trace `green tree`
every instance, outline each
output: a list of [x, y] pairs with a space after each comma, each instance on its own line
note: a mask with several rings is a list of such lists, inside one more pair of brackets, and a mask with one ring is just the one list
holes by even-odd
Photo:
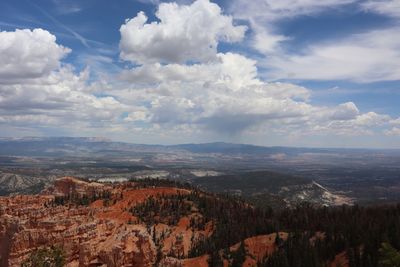
[[219, 267], [223, 266], [223, 262], [220, 255], [218, 251], [217, 252], [216, 250], [212, 252], [207, 261], [209, 265], [210, 266], [215, 267]]
[[246, 251], [244, 242], [243, 240], [240, 244], [239, 248], [233, 253], [232, 258], [232, 262], [231, 266], [234, 267], [241, 267], [243, 264], [246, 258]]
[[385, 267], [400, 267], [400, 252], [395, 249], [388, 243], [382, 243], [382, 247], [379, 250], [381, 256], [380, 265], [380, 266]]
[[23, 267], [60, 267], [64, 266], [65, 262], [65, 257], [64, 252], [61, 248], [54, 246], [49, 247], [51, 248], [41, 248], [31, 253], [31, 255], [20, 265]]

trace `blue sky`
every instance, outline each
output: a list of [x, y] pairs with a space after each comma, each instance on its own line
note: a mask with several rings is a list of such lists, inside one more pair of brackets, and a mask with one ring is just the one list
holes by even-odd
[[396, 0], [367, 1], [347, 0], [285, 0], [179, 1], [175, 2], [122, 0], [118, 1], [96, 0], [2, 0], [0, 4], [0, 61], [6, 62], [0, 68], [0, 125], [3, 136], [49, 136], [53, 135], [80, 136], [105, 136], [113, 139], [138, 143], [173, 143], [223, 141], [273, 145], [332, 147], [400, 147], [400, 2]]

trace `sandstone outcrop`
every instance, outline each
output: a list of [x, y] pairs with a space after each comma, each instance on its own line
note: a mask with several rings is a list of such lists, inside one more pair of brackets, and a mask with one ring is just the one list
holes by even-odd
[[[47, 189], [40, 195], [4, 197], [0, 197], [0, 266], [18, 266], [37, 248], [53, 245], [62, 247], [65, 252], [67, 266], [153, 266], [156, 258], [157, 249], [149, 232], [145, 225], [139, 224], [133, 224], [136, 220], [127, 210], [128, 206], [132, 206], [143, 201], [148, 197], [160, 194], [175, 194], [181, 189], [169, 188], [147, 188], [125, 190], [124, 186], [112, 186], [99, 183], [82, 181], [71, 177], [66, 177], [55, 181], [54, 185]], [[54, 198], [72, 195], [90, 197], [103, 192], [110, 192], [112, 196], [108, 206], [104, 205], [105, 200], [100, 199], [87, 206], [59, 205], [54, 205]]]
[[[66, 266], [72, 267], [101, 266], [117, 267], [146, 266], [208, 266], [209, 254], [189, 259], [189, 252], [196, 241], [210, 237], [213, 232], [213, 221], [205, 221], [204, 228], [191, 227], [191, 221], [202, 216], [196, 208], [192, 207], [188, 213], [178, 217], [173, 224], [158, 222], [150, 226], [132, 214], [131, 209], [151, 198], [190, 194], [192, 190], [172, 187], [137, 186], [133, 183], [128, 182], [115, 185], [79, 180], [72, 177], [65, 177], [55, 181], [53, 185], [46, 189], [40, 195], [24, 195], [8, 197], [0, 197], [0, 266], [20, 266], [36, 249], [56, 246], [64, 250]], [[250, 256], [246, 258], [245, 266], [252, 266], [275, 250], [275, 234], [247, 238], [244, 242]], [[240, 245], [236, 244], [229, 249], [233, 251]], [[280, 233], [282, 239], [286, 238], [285, 233]]]

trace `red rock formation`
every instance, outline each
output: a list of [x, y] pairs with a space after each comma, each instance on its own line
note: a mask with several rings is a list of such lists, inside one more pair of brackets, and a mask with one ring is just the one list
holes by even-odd
[[72, 194], [81, 195], [86, 195], [91, 196], [97, 193], [100, 193], [105, 190], [109, 190], [112, 188], [101, 183], [93, 182], [87, 182], [77, 179], [73, 177], [63, 177], [63, 178], [55, 180], [53, 185], [43, 191], [42, 194], [57, 195], [55, 196]]
[[33, 196], [24, 196], [4, 197], [0, 198], [0, 248], [1, 266], [19, 266], [24, 259], [33, 251], [38, 248], [53, 245], [61, 246], [66, 254], [67, 266], [87, 266], [105, 264], [109, 266], [152, 266], [155, 260], [156, 248], [152, 239], [145, 225], [126, 223], [135, 218], [126, 211], [127, 205], [133, 205], [144, 200], [149, 196], [161, 193], [175, 193], [180, 189], [167, 188], [130, 190], [119, 194], [123, 197], [113, 205], [106, 207], [100, 203], [104, 200], [98, 200], [90, 206], [58, 206], [51, 203], [56, 196], [61, 196], [70, 194], [85, 195], [89, 196], [93, 194], [107, 190], [112, 190], [113, 195], [117, 195], [120, 189], [97, 183], [84, 182], [70, 177], [66, 177], [55, 182], [54, 186], [45, 190], [43, 195]]
[[208, 267], [208, 255], [204, 255], [199, 257], [187, 259], [182, 260], [181, 263], [183, 267]]
[[[272, 233], [274, 234], [256, 236], [245, 239], [244, 242], [247, 253], [252, 256], [247, 256], [245, 261], [243, 264], [244, 267], [251, 266], [256, 266], [257, 262], [261, 261], [267, 257], [267, 256], [272, 254], [276, 249], [275, 241], [276, 237], [276, 233]], [[287, 240], [288, 234], [284, 232], [279, 232], [279, 237], [284, 240]], [[231, 251], [235, 251], [239, 248], [240, 244], [239, 242], [230, 248]], [[227, 266], [229, 264], [225, 261]]]
[[344, 251], [339, 254], [335, 256], [334, 260], [331, 262], [330, 262], [328, 266], [333, 267], [341, 266], [342, 267], [349, 267], [349, 262], [346, 251]]
[[[181, 260], [165, 257], [173, 252], [178, 252], [183, 255], [187, 255], [194, 237], [209, 235], [212, 233], [209, 223], [206, 231], [192, 231], [189, 226], [189, 217], [183, 217], [176, 226], [159, 224], [153, 230], [140, 223], [128, 210], [132, 207], [144, 201], [151, 196], [182, 194], [190, 193], [190, 190], [165, 187], [140, 188], [134, 189], [133, 184], [126, 183], [114, 186], [93, 182], [85, 182], [72, 177], [65, 177], [55, 181], [54, 185], [44, 190], [41, 195], [27, 196], [0, 197], [0, 266], [18, 266], [36, 249], [53, 245], [62, 247], [66, 255], [67, 266], [153, 266], [156, 260], [157, 249], [153, 239], [155, 234], [159, 239], [162, 233], [164, 239], [160, 241], [163, 247], [162, 251], [166, 266], [172, 266]], [[73, 195], [76, 199], [84, 196], [89, 198], [103, 194], [108, 191], [111, 197], [107, 200], [99, 199], [85, 206], [68, 202], [68, 205], [55, 205], [55, 197], [66, 197], [69, 201]]]
[[[132, 183], [113, 185], [82, 181], [71, 177], [56, 180], [52, 187], [48, 188], [40, 195], [4, 197], [0, 197], [0, 266], [19, 266], [36, 249], [53, 245], [59, 246], [64, 250], [66, 258], [66, 266], [107, 266], [111, 267], [146, 266], [152, 266], [156, 263], [157, 259], [161, 260], [159, 266], [208, 266], [208, 255], [188, 259], [188, 254], [193, 242], [210, 236], [213, 231], [213, 221], [207, 222], [203, 230], [195, 230], [190, 227], [190, 219], [201, 215], [197, 209], [193, 209], [191, 214], [180, 217], [176, 225], [170, 225], [159, 223], [152, 227], [139, 223], [139, 219], [132, 215], [129, 209], [151, 197], [155, 198], [161, 195], [189, 194], [191, 190], [167, 187], [136, 188]], [[247, 250], [251, 257], [247, 257], [243, 266], [255, 266], [256, 262], [264, 258], [275, 250], [275, 234], [247, 238], [244, 242]], [[56, 205], [55, 198], [66, 197], [70, 201], [73, 194], [77, 201], [81, 197], [90, 197], [92, 202], [88, 205], [79, 205], [71, 201], [66, 205]], [[109, 193], [106, 199], [94, 199], [105, 192]], [[238, 248], [239, 243], [229, 248], [232, 252]], [[176, 259], [169, 255], [178, 255], [187, 259]], [[284, 240], [288, 236], [284, 233], [279, 233]], [[157, 256], [161, 253], [161, 259]]]

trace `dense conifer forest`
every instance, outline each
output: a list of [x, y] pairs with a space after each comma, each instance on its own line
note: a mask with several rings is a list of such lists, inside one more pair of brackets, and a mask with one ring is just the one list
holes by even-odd
[[[202, 214], [201, 218], [191, 221], [191, 227], [204, 229], [207, 222], [214, 221], [214, 231], [211, 237], [199, 241], [190, 251], [191, 257], [207, 254], [211, 255], [210, 262], [214, 266], [221, 264], [220, 256], [232, 259], [233, 266], [240, 266], [239, 262], [244, 260], [246, 253], [246, 248], [242, 244], [239, 250], [234, 253], [225, 253], [227, 248], [251, 236], [274, 233], [280, 231], [289, 233], [287, 241], [277, 238], [276, 243], [279, 248], [273, 255], [259, 262], [259, 266], [287, 266], [312, 267], [325, 266], [339, 254], [345, 252], [348, 258], [350, 267], [397, 266], [400, 244], [400, 205], [372, 206], [365, 207], [360, 206], [321, 207], [305, 203], [300, 204], [296, 207], [277, 210], [255, 207], [236, 197], [210, 194], [192, 188], [192, 193], [185, 195], [161, 196], [157, 198], [151, 198], [142, 204], [130, 209], [132, 213], [150, 226], [160, 222], [171, 224], [176, 224], [179, 217], [189, 214], [195, 210]], [[163, 187], [168, 185], [166, 181], [161, 181]], [[144, 185], [148, 186], [149, 181], [144, 181]], [[150, 184], [156, 186], [156, 180]], [[169, 185], [177, 186], [176, 182]], [[216, 253], [219, 249], [223, 253]]]

